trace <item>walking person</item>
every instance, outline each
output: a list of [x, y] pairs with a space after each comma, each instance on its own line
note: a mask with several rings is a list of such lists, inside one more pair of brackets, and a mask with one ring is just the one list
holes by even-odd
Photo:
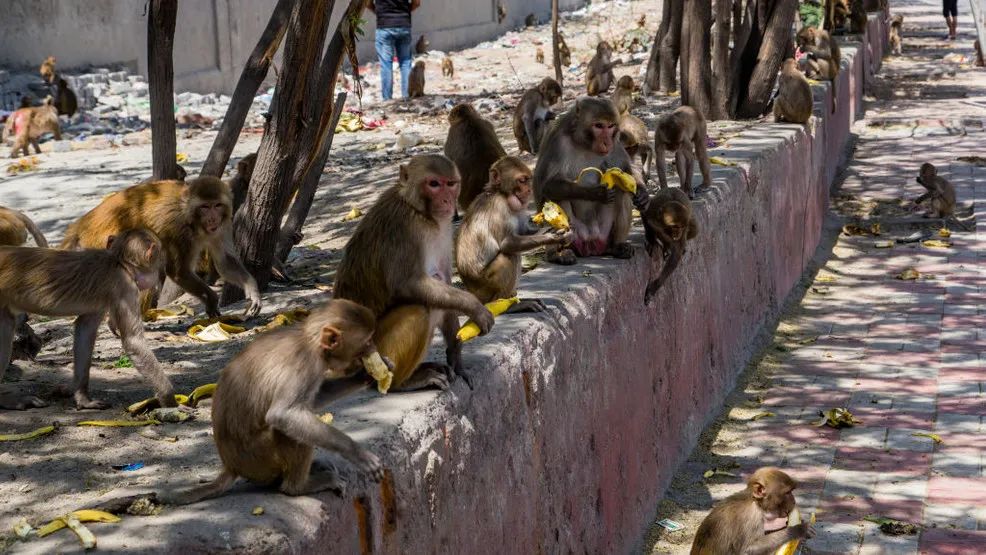
[[411, 70], [412, 55], [411, 26], [411, 12], [420, 6], [421, 0], [369, 0], [368, 8], [375, 13], [377, 22], [375, 38], [375, 47], [381, 66], [381, 94], [384, 101], [391, 100], [393, 93], [393, 57], [397, 56], [399, 62], [401, 77], [401, 92], [404, 99], [408, 98], [408, 81]]
[[949, 32], [947, 39], [954, 41], [956, 37], [957, 27], [957, 6], [958, 0], [943, 0], [943, 12]]

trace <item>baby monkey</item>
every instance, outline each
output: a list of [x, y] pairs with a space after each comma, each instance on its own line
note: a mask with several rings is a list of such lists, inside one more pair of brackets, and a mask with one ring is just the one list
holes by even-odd
[[660, 256], [664, 262], [659, 276], [649, 282], [645, 292], [645, 305], [650, 303], [652, 298], [676, 268], [684, 254], [687, 241], [697, 236], [698, 226], [693, 214], [689, 198], [681, 188], [665, 188], [659, 190], [650, 200], [648, 205], [642, 216], [645, 233], [646, 250], [654, 263]]
[[926, 192], [913, 201], [916, 207], [929, 200], [930, 211], [925, 216], [932, 218], [949, 218], [953, 216], [956, 202], [956, 196], [954, 188], [948, 180], [938, 176], [936, 167], [930, 163], [924, 163], [920, 168], [916, 181], [924, 187]]

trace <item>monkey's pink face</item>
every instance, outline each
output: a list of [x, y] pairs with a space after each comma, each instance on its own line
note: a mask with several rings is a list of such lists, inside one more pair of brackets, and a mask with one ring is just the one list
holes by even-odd
[[595, 121], [592, 126], [592, 130], [593, 142], [592, 149], [595, 153], [606, 156], [612, 150], [616, 135], [618, 131], [618, 126], [614, 123], [606, 121]]
[[457, 178], [441, 175], [428, 175], [422, 181], [419, 186], [422, 196], [425, 200], [430, 214], [434, 219], [449, 219], [454, 215], [461, 182]]
[[198, 207], [196, 212], [201, 228], [209, 234], [212, 234], [219, 230], [225, 217], [226, 209], [224, 202], [205, 202]]
[[515, 186], [512, 193], [507, 199], [510, 210], [514, 212], [519, 212], [527, 207], [532, 192], [531, 185], [531, 174], [523, 173], [515, 177]]

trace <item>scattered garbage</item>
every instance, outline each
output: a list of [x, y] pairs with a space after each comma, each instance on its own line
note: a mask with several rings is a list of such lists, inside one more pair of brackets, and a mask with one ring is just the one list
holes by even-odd
[[216, 342], [225, 341], [231, 339], [233, 335], [245, 332], [246, 328], [220, 322], [215, 322], [206, 326], [200, 324], [196, 324], [190, 327], [187, 332], [188, 336], [199, 341], [208, 342]]
[[834, 408], [826, 411], [819, 411], [820, 420], [814, 425], [819, 427], [827, 425], [830, 427], [838, 429], [841, 428], [852, 427], [863, 422], [855, 418], [849, 410], [845, 408]]
[[894, 519], [870, 515], [863, 518], [864, 520], [878, 524], [881, 531], [886, 534], [894, 536], [905, 535], [915, 535], [920, 531], [921, 527], [917, 525], [910, 523]]
[[672, 532], [682, 530], [684, 529], [684, 525], [676, 521], [669, 519], [665, 518], [657, 522], [658, 525]]
[[19, 441], [33, 439], [53, 433], [57, 426], [53, 425], [47, 425], [28, 432], [19, 434], [0, 434], [0, 442], [11, 441]]
[[139, 470], [145, 466], [144, 461], [140, 461], [136, 462], [122, 465], [112, 465], [112, 469], [119, 471], [127, 472]]

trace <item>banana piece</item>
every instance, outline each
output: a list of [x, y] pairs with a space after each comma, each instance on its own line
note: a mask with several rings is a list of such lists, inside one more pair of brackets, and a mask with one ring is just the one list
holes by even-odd
[[217, 385], [216, 383], [211, 383], [200, 386], [193, 390], [187, 398], [186, 402], [179, 404], [185, 404], [194, 408], [200, 400], [211, 397], [214, 395]]
[[[37, 537], [43, 537], [69, 526], [68, 519], [74, 519], [77, 523], [86, 522], [115, 523], [122, 521], [119, 516], [103, 511], [91, 509], [84, 509], [75, 511], [69, 514], [57, 517], [43, 527], [38, 529], [36, 533]], [[93, 545], [95, 545], [95, 540], [93, 539]]]
[[[797, 551], [800, 542], [797, 538], [786, 543], [776, 550], [775, 555], [794, 555]], [[801, 517], [799, 509], [796, 506], [789, 515], [788, 520], [788, 526], [795, 526], [801, 524]], [[814, 512], [810, 515], [809, 524], [815, 524], [816, 516]]]
[[570, 226], [568, 218], [563, 209], [557, 204], [551, 201], [546, 201], [542, 207], [542, 210], [530, 218], [537, 225], [542, 225], [547, 224], [556, 229], [563, 230], [568, 229]]
[[[156, 408], [160, 407], [160, 403], [156, 397], [152, 397], [129, 405], [126, 409], [127, 412], [133, 415], [140, 414]], [[188, 404], [189, 400], [188, 396], [180, 394], [175, 394], [174, 397], [177, 404], [182, 405]]]
[[147, 420], [98, 420], [82, 421], [76, 424], [79, 426], [110, 427], [135, 427], [151, 425], [159, 425], [161, 422], [152, 418]]
[[373, 352], [372, 354], [362, 359], [363, 365], [365, 369], [377, 382], [378, 391], [382, 394], [386, 394], [392, 383], [393, 377], [393, 373], [386, 364], [378, 352]]
[[0, 442], [9, 441], [16, 441], [32, 439], [51, 433], [55, 431], [55, 425], [48, 425], [29, 432], [18, 434], [0, 434]]
[[[518, 297], [503, 299], [498, 299], [489, 303], [486, 303], [486, 307], [494, 316], [498, 316], [520, 301]], [[479, 326], [470, 320], [459, 330], [456, 337], [459, 341], [466, 342], [478, 336], [480, 332]]]
[[587, 167], [582, 170], [576, 178], [576, 182], [581, 181], [582, 176], [587, 172], [593, 171], [599, 174], [601, 184], [611, 190], [615, 186], [622, 190], [631, 194], [635, 194], [637, 185], [635, 180], [632, 175], [625, 172], [619, 168], [610, 168], [604, 172], [600, 169], [595, 167]]

